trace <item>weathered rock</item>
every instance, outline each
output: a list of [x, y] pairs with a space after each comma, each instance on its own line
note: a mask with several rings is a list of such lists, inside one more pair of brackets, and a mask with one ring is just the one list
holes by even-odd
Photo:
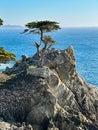
[[27, 75], [30, 75], [40, 77], [45, 78], [49, 77], [49, 71], [48, 67], [45, 67], [41, 68], [28, 68], [27, 71]]
[[55, 69], [58, 74], [60, 78], [63, 82], [67, 80], [69, 80], [70, 77], [74, 77], [76, 73], [76, 63], [74, 55], [74, 51], [71, 45], [67, 50], [65, 50], [53, 51], [51, 54], [51, 52], [45, 55], [44, 61], [44, 65], [48, 66], [50, 69]]
[[0, 130], [33, 130], [32, 126], [30, 125], [25, 125], [24, 123], [19, 125], [17, 123], [16, 125], [14, 124], [9, 123], [5, 122], [0, 122]]
[[[95, 87], [87, 84], [83, 78], [76, 72], [76, 64], [73, 47], [69, 47], [68, 49], [64, 50], [52, 50], [46, 51], [43, 61], [43, 67], [38, 67], [39, 63], [39, 58], [35, 56], [31, 58], [27, 58], [16, 64], [13, 68], [9, 69], [9, 76], [2, 83], [0, 87], [0, 117], [3, 121], [15, 123], [19, 123], [26, 122], [26, 124], [31, 124], [34, 130], [98, 130], [98, 89]], [[22, 126], [19, 126], [28, 130], [26, 126], [26, 128]], [[15, 73], [14, 77], [11, 75]], [[15, 126], [19, 128], [16, 124]]]

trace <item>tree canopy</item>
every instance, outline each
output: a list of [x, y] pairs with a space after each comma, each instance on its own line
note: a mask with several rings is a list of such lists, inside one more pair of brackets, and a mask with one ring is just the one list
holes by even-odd
[[0, 17], [0, 26], [3, 25], [3, 21]]
[[53, 21], [51, 21], [45, 20], [47, 21], [43, 21], [31, 22], [27, 24], [26, 23], [26, 27], [29, 28], [25, 30], [25, 32], [39, 34], [41, 35], [40, 40], [43, 40], [43, 33], [48, 32], [54, 31], [60, 29], [60, 28], [57, 22]]
[[12, 60], [15, 60], [15, 55], [12, 53], [5, 50], [1, 47], [0, 48], [0, 63], [7, 63]]
[[46, 42], [47, 39], [48, 41], [47, 40], [48, 44], [50, 39], [52, 41], [49, 43], [52, 43], [53, 39], [49, 37], [51, 36], [44, 37], [44, 33], [46, 33], [58, 30], [59, 29], [60, 29], [59, 23], [55, 22], [56, 21], [52, 21], [44, 20], [46, 21], [41, 21], [31, 22], [27, 24], [26, 25], [27, 28], [24, 30], [24, 33], [28, 33], [31, 34], [32, 33], [41, 35], [40, 36], [40, 44], [38, 45], [41, 45], [42, 41], [45, 45], [45, 47], [47, 43]]

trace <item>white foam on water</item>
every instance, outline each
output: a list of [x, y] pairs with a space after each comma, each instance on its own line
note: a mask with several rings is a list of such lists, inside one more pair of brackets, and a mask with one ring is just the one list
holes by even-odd
[[6, 68], [7, 67], [11, 68], [13, 66], [13, 62], [11, 62], [7, 64], [0, 63], [0, 72], [4, 71]]

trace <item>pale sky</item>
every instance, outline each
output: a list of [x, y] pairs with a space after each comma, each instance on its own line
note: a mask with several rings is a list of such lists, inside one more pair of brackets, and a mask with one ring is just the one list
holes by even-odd
[[5, 26], [6, 25], [10, 24], [11, 25], [24, 25], [29, 22], [40, 20], [53, 20], [59, 22], [61, 26], [65, 27], [80, 26], [98, 26], [98, 0], [0, 0], [0, 19], [1, 17], [4, 21]]

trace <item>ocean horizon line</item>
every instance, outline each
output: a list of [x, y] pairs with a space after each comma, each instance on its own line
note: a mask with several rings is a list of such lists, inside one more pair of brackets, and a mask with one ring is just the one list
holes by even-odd
[[[68, 28], [98, 28], [98, 26], [61, 26], [61, 29]], [[9, 27], [14, 28], [25, 28], [25, 25], [17, 25], [11, 24], [8, 24], [4, 25], [0, 28], [11, 28]]]

